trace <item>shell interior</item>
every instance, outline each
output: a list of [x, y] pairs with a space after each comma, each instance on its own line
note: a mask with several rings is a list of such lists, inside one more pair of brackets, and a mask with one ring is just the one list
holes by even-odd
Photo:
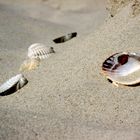
[[0, 96], [3, 96], [11, 94], [15, 92], [21, 88], [28, 83], [28, 80], [21, 74], [19, 74], [15, 76], [6, 81], [5, 83], [0, 86]]
[[64, 36], [59, 37], [53, 40], [55, 43], [63, 43], [77, 36], [77, 32], [72, 32], [74, 33], [70, 33]]
[[102, 70], [104, 75], [109, 79], [114, 82], [119, 83], [117, 84], [131, 85], [135, 84], [140, 83], [140, 54], [134, 53], [129, 53], [123, 52], [121, 53], [117, 53], [111, 56], [105, 60], [102, 66]]

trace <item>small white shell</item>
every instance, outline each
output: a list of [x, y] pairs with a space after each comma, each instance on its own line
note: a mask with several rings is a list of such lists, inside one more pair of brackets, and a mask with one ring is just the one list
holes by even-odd
[[105, 76], [115, 84], [130, 85], [135, 85], [139, 83], [140, 83], [140, 54], [136, 53], [132, 53], [120, 52], [122, 53], [117, 53], [111, 56], [104, 61], [102, 67], [102, 71]]
[[17, 91], [18, 90], [28, 83], [28, 80], [21, 74], [19, 74], [15, 76], [6, 81], [5, 83], [0, 86], [0, 95], [2, 96], [10, 94]]
[[38, 66], [39, 68], [40, 60], [41, 59], [28, 59], [24, 61], [21, 65], [19, 70], [22, 71], [28, 71], [36, 69]]
[[28, 51], [28, 57], [32, 59], [36, 58], [43, 59], [47, 58], [51, 55], [50, 54], [55, 52], [53, 48], [54, 47], [48, 47], [43, 44], [39, 43], [34, 43], [36, 44], [31, 44], [33, 45], [29, 46]]

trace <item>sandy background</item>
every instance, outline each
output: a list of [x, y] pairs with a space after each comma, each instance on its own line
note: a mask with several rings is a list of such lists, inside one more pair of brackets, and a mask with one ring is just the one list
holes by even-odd
[[[135, 52], [139, 51], [140, 33], [140, 26], [139, 4], [135, 4], [135, 0], [131, 2], [127, 0], [122, 5], [111, 0], [107, 2], [100, 0], [77, 0], [65, 1], [67, 0], [25, 1], [21, 2], [17, 0], [7, 0], [6, 2], [1, 0], [0, 3], [0, 74], [0, 83], [2, 83], [11, 77], [19, 73], [18, 68], [26, 58], [28, 46], [33, 43], [39, 42], [54, 47], [56, 53], [48, 59], [43, 61], [38, 69], [34, 71], [23, 73], [30, 82], [26, 86], [17, 92], [8, 96], [0, 97], [0, 139], [5, 140], [17, 139], [28, 140], [140, 140], [140, 87], [116, 87], [109, 83], [101, 74], [101, 67], [102, 63], [107, 57], [116, 52], [125, 51], [130, 51]], [[69, 41], [62, 44], [54, 44], [52, 40], [55, 38], [73, 31], [78, 33], [77, 37]]]

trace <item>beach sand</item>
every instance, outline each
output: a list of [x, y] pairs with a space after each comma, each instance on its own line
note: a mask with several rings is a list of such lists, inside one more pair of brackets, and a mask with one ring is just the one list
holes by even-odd
[[[20, 139], [25, 140], [140, 140], [140, 87], [127, 87], [123, 86], [117, 87], [107, 81], [105, 77], [101, 73], [101, 67], [104, 60], [114, 53], [124, 51], [139, 52], [140, 30], [140, 16], [137, 9], [135, 15], [132, 6], [134, 2], [129, 2], [111, 17], [111, 11], [106, 11], [106, 2], [102, 0], [76, 0], [67, 1], [63, 0], [50, 0], [46, 1], [34, 0], [20, 2], [17, 0], [1, 0], [0, 3], [0, 64], [0, 83], [4, 82], [13, 76], [19, 73], [19, 67], [27, 57], [27, 51], [29, 46], [34, 43], [42, 43], [55, 48], [53, 49], [57, 52], [47, 59], [42, 61], [38, 69], [32, 71], [22, 72], [28, 80], [28, 84], [18, 91], [10, 95], [0, 97], [0, 139], [5, 140], [16, 140]], [[53, 39], [71, 32], [78, 32], [78, 36], [64, 43], [56, 44], [52, 41]]]

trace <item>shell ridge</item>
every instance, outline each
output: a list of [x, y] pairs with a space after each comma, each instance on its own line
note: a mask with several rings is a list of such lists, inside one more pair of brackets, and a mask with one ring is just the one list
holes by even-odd
[[28, 53], [28, 57], [31, 58], [38, 58], [43, 59], [48, 58], [49, 55], [47, 54], [53, 53], [51, 52], [55, 52], [50, 50], [54, 47], [47, 47], [43, 44], [39, 43], [34, 43], [36, 44], [31, 44], [33, 45], [29, 46]]

